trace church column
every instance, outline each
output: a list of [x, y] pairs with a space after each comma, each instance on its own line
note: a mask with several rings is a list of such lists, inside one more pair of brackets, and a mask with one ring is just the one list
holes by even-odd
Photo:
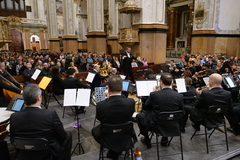
[[119, 18], [118, 13], [119, 13], [118, 9], [118, 5], [115, 0], [108, 0], [109, 6], [108, 10], [109, 12], [109, 19], [107, 24], [108, 40], [108, 45], [111, 49], [111, 53], [114, 54], [119, 53], [118, 46], [118, 34], [119, 30], [118, 23]]
[[40, 50], [45, 49], [46, 49], [44, 35], [44, 29], [43, 28], [39, 30], [40, 34]]
[[24, 39], [24, 50], [32, 50], [30, 40], [30, 31], [29, 33], [30, 29], [29, 28], [25, 28], [23, 29]]
[[165, 0], [155, 0], [149, 1], [145, 0], [141, 0], [139, 4], [141, 4], [138, 6], [142, 8], [142, 10], [140, 13], [140, 18], [138, 27], [135, 23], [134, 28], [135, 26], [139, 28], [139, 43], [134, 44], [132, 48], [132, 52], [136, 55], [140, 55], [140, 57], [146, 57], [148, 62], [153, 62], [157, 64], [160, 63], [165, 63], [166, 61], [166, 47], [167, 31], [168, 27], [165, 24], [165, 4], [166, 4]]
[[72, 50], [75, 54], [78, 50], [77, 38], [75, 34], [75, 25], [74, 2], [73, 0], [62, 0], [63, 8], [63, 12], [64, 30], [64, 36], [62, 37], [63, 39], [63, 51], [66, 52], [72, 52]]
[[[192, 29], [193, 29], [192, 25], [189, 25], [188, 28], [188, 33], [187, 44], [187, 48], [191, 48], [191, 39]], [[192, 23], [193, 21], [193, 14], [192, 16], [193, 8], [194, 8], [193, 4], [188, 4], [189, 8], [189, 22], [187, 23]]]
[[59, 33], [58, 35], [57, 25], [56, 8], [56, 0], [49, 0], [45, 1], [47, 4], [47, 12], [48, 28], [49, 44], [49, 50], [52, 51], [60, 51], [59, 39], [58, 37]]
[[104, 31], [104, 15], [103, 0], [87, 0], [87, 10], [88, 20], [87, 18], [88, 24], [87, 43], [89, 53], [90, 52], [94, 52], [98, 53], [101, 52], [105, 52], [106, 54], [106, 34]]
[[168, 8], [168, 12], [169, 20], [168, 25], [169, 23], [168, 37], [169, 35], [168, 39], [168, 43], [169, 42], [168, 48], [173, 48], [174, 46], [174, 8]]
[[178, 8], [175, 8], [174, 17], [174, 27], [175, 25], [174, 30], [174, 45], [175, 43], [175, 38], [177, 38], [179, 36], [178, 33], [179, 28], [176, 26], [179, 26], [179, 21], [178, 17], [179, 13]]
[[77, 17], [76, 15], [77, 20], [76, 20], [78, 24], [77, 30], [78, 44], [78, 49], [83, 52], [87, 52], [87, 36], [86, 38], [87, 32], [87, 2], [88, 1], [84, 0], [85, 1], [79, 0], [77, 6]]

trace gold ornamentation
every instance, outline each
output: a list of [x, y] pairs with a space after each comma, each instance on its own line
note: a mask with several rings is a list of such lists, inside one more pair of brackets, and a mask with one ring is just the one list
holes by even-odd
[[132, 42], [136, 43], [134, 42], [139, 42], [138, 31], [138, 30], [131, 29], [133, 28], [131, 27], [129, 28], [124, 28], [120, 29], [120, 34], [119, 43], [128, 43]]
[[11, 26], [11, 27], [16, 28], [17, 25], [22, 23], [23, 20], [21, 18], [13, 16], [9, 16], [3, 19], [7, 21], [8, 21]]

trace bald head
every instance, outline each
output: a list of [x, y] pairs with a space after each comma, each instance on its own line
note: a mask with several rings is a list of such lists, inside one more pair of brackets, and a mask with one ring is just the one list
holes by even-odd
[[220, 87], [222, 82], [222, 76], [220, 74], [214, 73], [215, 74], [211, 74], [209, 78], [209, 83], [210, 87]]

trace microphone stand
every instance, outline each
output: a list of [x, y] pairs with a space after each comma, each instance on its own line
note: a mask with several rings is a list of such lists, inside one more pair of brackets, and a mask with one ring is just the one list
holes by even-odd
[[[84, 154], [84, 150], [82, 144], [81, 143], [80, 136], [81, 132], [80, 134], [80, 128], [81, 126], [79, 122], [79, 117], [78, 116], [79, 110], [78, 106], [75, 106], [75, 110], [76, 124], [75, 123], [74, 128], [77, 128], [77, 135], [78, 139], [77, 143], [72, 152], [71, 155], [72, 156], [74, 152], [76, 155], [81, 155], [80, 154], [82, 150], [82, 154]], [[75, 151], [78, 146], [78, 154], [75, 152]]]

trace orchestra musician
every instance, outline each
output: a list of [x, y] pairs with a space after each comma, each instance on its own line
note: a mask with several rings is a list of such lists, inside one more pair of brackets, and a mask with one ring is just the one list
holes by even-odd
[[60, 95], [64, 93], [64, 89], [63, 80], [64, 76], [63, 78], [60, 73], [60, 68], [56, 66], [52, 68], [52, 75], [53, 89], [53, 93], [57, 95]]
[[[163, 90], [159, 91], [151, 92], [149, 97], [145, 104], [147, 109], [146, 113], [142, 114], [141, 113], [136, 115], [137, 122], [140, 129], [140, 133], [145, 137], [141, 139], [141, 141], [147, 148], [151, 148], [151, 142], [149, 137], [148, 132], [154, 125], [155, 127], [156, 119], [156, 118], [159, 112], [168, 111], [173, 111], [182, 110], [183, 108], [183, 95], [182, 95], [171, 89], [172, 79], [173, 81], [171, 74], [167, 73], [165, 73], [161, 75], [160, 81], [160, 85], [162, 89]], [[168, 138], [166, 137], [162, 137], [161, 142], [161, 146], [166, 146], [168, 142]], [[164, 125], [159, 125], [159, 130], [164, 129], [165, 129], [170, 125], [163, 124]], [[174, 122], [175, 123], [170, 123], [171, 126], [178, 128], [179, 124]]]
[[[5, 66], [4, 62], [0, 62], [0, 107], [6, 107], [7, 105], [6, 95], [4, 95], [3, 89], [14, 92], [18, 94], [22, 93], [20, 92], [22, 91], [18, 88], [21, 88], [22, 90], [23, 86], [16, 82], [8, 78], [10, 77], [8, 76], [12, 76], [7, 72], [5, 71]], [[7, 76], [6, 72], [7, 73], [9, 74]], [[7, 81], [9, 82], [6, 82]]]

